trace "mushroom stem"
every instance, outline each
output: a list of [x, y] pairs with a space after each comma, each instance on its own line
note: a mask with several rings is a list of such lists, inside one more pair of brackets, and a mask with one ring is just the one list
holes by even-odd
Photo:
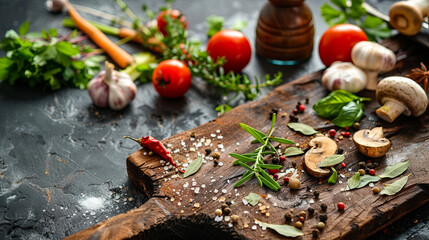
[[393, 99], [388, 99], [383, 106], [379, 108], [376, 110], [376, 114], [382, 119], [386, 121], [391, 123], [392, 122], [407, 109], [406, 108], [401, 102]]
[[369, 90], [373, 91], [377, 89], [376, 88], [378, 83], [378, 71], [374, 71], [366, 70], [365, 72], [367, 76], [367, 82], [366, 89]]

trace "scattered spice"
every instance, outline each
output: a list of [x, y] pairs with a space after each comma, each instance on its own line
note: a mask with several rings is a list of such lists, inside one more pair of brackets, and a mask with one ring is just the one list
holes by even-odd
[[369, 175], [374, 176], [375, 174], [375, 170], [374, 169], [370, 169], [369, 171]]
[[329, 136], [334, 137], [336, 136], [336, 130], [334, 129], [330, 129], [328, 132]]
[[283, 179], [285, 183], [285, 184], [289, 182], [289, 177], [284, 177]]
[[364, 169], [365, 169], [366, 165], [366, 163], [362, 161], [360, 162], [359, 162], [358, 166], [359, 164], [359, 168]]
[[429, 81], [429, 71], [428, 71], [426, 66], [421, 61], [421, 68], [415, 68], [411, 70], [411, 73], [405, 76], [415, 81], [419, 84], [422, 85], [426, 93], [427, 89], [428, 91]]
[[322, 230], [325, 228], [325, 223], [321, 221], [322, 222], [318, 222], [317, 227], [317, 229]]
[[158, 140], [151, 136], [143, 137], [139, 139], [137, 139], [127, 136], [122, 137], [125, 138], [123, 139], [128, 138], [132, 140], [138, 142], [141, 147], [146, 148], [150, 150], [149, 155], [150, 157], [153, 153], [151, 152], [153, 152], [157, 153], [160, 157], [167, 161], [172, 165], [176, 167], [178, 166], [174, 163], [172, 158], [169, 152], [162, 143]]
[[302, 105], [299, 105], [298, 109], [300, 112], [304, 112], [305, 110], [305, 105], [301, 104]]
[[301, 216], [305, 218], [307, 215], [308, 214], [304, 211], [300, 211], [302, 212], [299, 212], [299, 216]]
[[315, 210], [313, 209], [315, 208], [309, 207], [307, 210], [310, 216], [314, 214]]
[[326, 211], [327, 209], [327, 205], [324, 203], [323, 202], [320, 206], [322, 211]]
[[296, 168], [297, 163], [295, 162], [293, 162], [291, 163], [293, 168]]
[[301, 221], [296, 221], [298, 222], [295, 222], [294, 226], [297, 228], [302, 228], [303, 224]]
[[337, 205], [338, 210], [343, 211], [345, 210], [345, 204], [342, 202], [338, 202]]
[[239, 219], [239, 216], [237, 215], [232, 215], [231, 218], [231, 220], [233, 223], [237, 223]]
[[305, 221], [305, 217], [301, 216], [299, 217], [299, 221], [303, 223]]
[[318, 229], [314, 229], [313, 228], [312, 233], [313, 238], [318, 238], [320, 231]]
[[290, 116], [289, 114], [289, 121], [292, 122], [298, 122], [299, 121], [298, 117], [294, 116], [296, 115], [291, 114]]
[[223, 211], [226, 209], [224, 208], [229, 208], [229, 206], [225, 203], [221, 205], [221, 210]]
[[356, 130], [360, 129], [360, 123], [356, 122], [353, 124], [353, 128]]
[[326, 222], [328, 218], [329, 217], [325, 214], [320, 214], [319, 216], [319, 220], [322, 222]]
[[220, 157], [220, 153], [218, 152], [214, 152], [212, 155], [213, 158], [215, 159], [219, 159]]
[[341, 167], [345, 168], [346, 166], [346, 165], [343, 161], [341, 164]]
[[208, 156], [211, 154], [212, 150], [210, 149], [205, 149], [205, 155]]
[[291, 221], [293, 217], [294, 216], [290, 213], [288, 211], [285, 215], [285, 218], [286, 222], [291, 222]]
[[373, 193], [376, 194], [377, 194], [381, 191], [380, 190], [378, 187], [374, 187], [373, 189]]
[[216, 209], [215, 211], [215, 215], [220, 216], [222, 215], [222, 210], [220, 209]]
[[279, 159], [281, 162], [285, 162], [286, 161], [286, 157], [284, 156], [280, 156]]
[[301, 183], [299, 179], [293, 178], [289, 180], [289, 187], [294, 190], [296, 190], [300, 188]]
[[366, 167], [370, 169], [374, 168], [373, 167], [373, 164], [370, 162], [366, 164]]
[[228, 216], [231, 212], [231, 209], [228, 207], [223, 210], [224, 215]]
[[365, 170], [363, 169], [359, 169], [358, 171], [361, 176], [365, 175]]
[[313, 194], [315, 198], [318, 198], [319, 196], [319, 192], [318, 191], [314, 191]]
[[374, 163], [373, 164], [373, 168], [376, 168], [380, 165], [376, 162]]

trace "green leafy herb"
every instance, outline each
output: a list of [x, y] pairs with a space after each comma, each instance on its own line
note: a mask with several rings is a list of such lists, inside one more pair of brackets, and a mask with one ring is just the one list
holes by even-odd
[[283, 156], [287, 157], [292, 156], [300, 155], [304, 153], [305, 152], [300, 149], [296, 147], [289, 147], [284, 151]]
[[303, 233], [298, 229], [292, 226], [288, 225], [280, 225], [265, 223], [255, 219], [261, 227], [264, 227], [269, 228], [286, 237], [294, 237], [303, 236]]
[[360, 182], [357, 188], [361, 188], [366, 186], [368, 184], [372, 182], [378, 182], [380, 179], [381, 178], [377, 176], [373, 176], [366, 174], [362, 176], [360, 176]]
[[357, 25], [363, 29], [370, 40], [377, 41], [383, 38], [387, 38], [392, 35], [392, 31], [388, 27], [387, 23], [381, 19], [374, 16], [368, 15], [366, 10], [363, 6], [364, 0], [352, 0], [350, 5], [346, 0], [331, 0], [333, 6], [327, 3], [326, 3], [321, 6], [321, 14], [327, 23], [331, 25], [334, 25], [342, 23], [351, 23]]
[[259, 195], [255, 193], [252, 192], [250, 193], [245, 197], [244, 198], [247, 202], [253, 206], [257, 205], [258, 204], [260, 199], [260, 195]]
[[207, 17], [206, 22], [208, 30], [207, 32], [207, 36], [211, 37], [212, 36], [216, 33], [222, 30], [224, 21], [225, 20], [224, 17], [214, 15], [210, 15], [212, 16]]
[[409, 175], [408, 175], [406, 176], [405, 176], [396, 181], [391, 184], [385, 184], [385, 188], [379, 193], [382, 195], [393, 195], [400, 191], [405, 185], [407, 183]]
[[333, 166], [340, 163], [345, 159], [344, 155], [339, 155], [335, 154], [335, 155], [328, 156], [328, 157], [324, 159], [319, 163], [319, 167], [328, 167]]
[[328, 178], [328, 183], [333, 184], [335, 184], [337, 181], [337, 172], [332, 166], [331, 169], [333, 172], [329, 179]]
[[312, 135], [318, 132], [319, 131], [314, 130], [311, 126], [301, 123], [300, 123], [293, 122], [288, 124], [288, 127], [294, 130], [300, 132], [305, 135]]
[[334, 124], [341, 127], [352, 126], [354, 122], [359, 121], [364, 115], [364, 105], [361, 103], [364, 101], [369, 101], [372, 99], [368, 98], [359, 97], [347, 91], [343, 90], [334, 90], [326, 97], [320, 100], [313, 105], [313, 108], [319, 116], [326, 118], [331, 118], [336, 117], [333, 121]]
[[399, 162], [387, 167], [381, 175], [378, 176], [381, 178], [394, 178], [398, 176], [407, 170], [410, 163], [411, 162], [407, 161], [405, 162]]
[[[267, 135], [243, 123], [240, 123], [240, 127], [242, 128], [250, 134], [262, 145], [251, 152], [246, 154], [242, 154], [230, 153], [229, 155], [237, 159], [232, 165], [240, 165], [247, 169], [240, 180], [234, 184], [234, 187], [237, 187], [249, 180], [254, 176], [256, 177], [260, 186], [265, 185], [271, 189], [275, 191], [279, 190], [281, 187], [270, 175], [266, 173], [265, 169], [279, 169], [283, 166], [279, 165], [269, 164], [264, 164], [264, 156], [269, 155], [274, 155], [278, 156], [278, 152], [271, 144], [270, 140], [273, 140], [271, 136], [274, 132], [274, 127], [276, 119], [276, 114], [273, 114], [271, 125], [271, 127]], [[292, 141], [285, 139], [280, 140], [289, 143], [293, 143]], [[276, 139], [275, 140], [279, 141], [280, 138]], [[247, 163], [251, 163], [251, 165], [247, 165]]]
[[361, 177], [359, 172], [357, 172], [357, 174], [356, 172], [354, 176], [353, 174], [353, 177], [348, 180], [347, 184], [350, 190], [353, 189], [357, 188], [359, 185], [361, 181], [360, 178]]
[[247, 25], [247, 22], [243, 20], [236, 20], [231, 28], [231, 29], [239, 31], [243, 30]]
[[226, 104], [222, 104], [218, 106], [214, 109], [219, 113], [217, 114], [222, 114], [232, 109], [232, 107], [230, 105]]
[[[75, 87], [85, 89], [92, 76], [98, 73], [100, 69], [99, 62], [103, 60], [103, 57], [92, 54], [93, 49], [86, 46], [74, 44], [81, 42], [81, 38], [77, 37], [72, 33], [65, 36], [58, 36], [56, 29], [51, 29], [46, 32], [43, 30], [40, 34], [28, 33], [29, 23], [25, 22], [18, 28], [18, 33], [13, 30], [6, 31], [5, 37], [0, 44], [0, 49], [6, 51], [6, 56], [0, 59], [0, 80], [7, 81], [11, 85], [24, 84], [33, 87], [37, 87], [46, 90], [57, 90], [64, 87]], [[31, 37], [39, 35], [37, 38]]]
[[186, 169], [185, 174], [184, 172], [183, 178], [185, 178], [194, 174], [199, 170], [202, 164], [202, 159], [203, 161], [202, 155], [195, 160], [190, 163]]

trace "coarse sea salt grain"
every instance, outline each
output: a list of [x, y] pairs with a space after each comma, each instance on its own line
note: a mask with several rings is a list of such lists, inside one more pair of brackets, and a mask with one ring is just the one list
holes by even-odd
[[222, 221], [223, 217], [224, 216], [216, 216], [214, 220], [217, 222], [218, 222]]
[[223, 166], [223, 162], [219, 162], [218, 164], [219, 166]]
[[222, 189], [222, 193], [227, 193], [227, 190], [226, 189]]
[[196, 187], [194, 192], [196, 193], [194, 194], [198, 194], [200, 190], [200, 187]]
[[214, 193], [218, 193], [218, 189], [214, 189]]
[[233, 227], [233, 224], [231, 223], [228, 224], [229, 227]]
[[247, 200], [243, 198], [242, 201], [244, 205], [248, 205], [248, 201]]
[[369, 183], [369, 187], [374, 187], [374, 183]]
[[252, 228], [252, 230], [257, 230], [257, 226], [255, 225], [253, 225]]
[[226, 216], [225, 215], [224, 220], [228, 222], [229, 220], [230, 222], [230, 216]]

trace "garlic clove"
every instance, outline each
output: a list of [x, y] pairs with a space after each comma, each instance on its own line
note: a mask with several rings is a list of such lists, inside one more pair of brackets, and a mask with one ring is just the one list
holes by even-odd
[[123, 89], [119, 86], [115, 84], [112, 84], [109, 89], [109, 98], [108, 96], [109, 107], [114, 110], [120, 110], [124, 108], [128, 105], [129, 101], [128, 102], [127, 94], [124, 89]]
[[367, 84], [367, 77], [365, 73], [360, 69], [349, 62], [334, 62], [329, 68], [324, 71], [322, 78], [322, 83], [325, 88], [331, 91], [334, 90], [345, 90], [353, 93], [357, 93], [365, 88]]
[[104, 108], [108, 106], [108, 98], [109, 88], [103, 81], [103, 80], [105, 73], [106, 72], [102, 71], [98, 74], [98, 76], [91, 80], [88, 85], [88, 92], [94, 104], [98, 107]]

